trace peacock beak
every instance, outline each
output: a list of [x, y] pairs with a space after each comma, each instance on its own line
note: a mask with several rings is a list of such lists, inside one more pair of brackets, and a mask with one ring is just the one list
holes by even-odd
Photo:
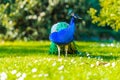
[[79, 16], [78, 19], [82, 20], [81, 16], [80, 18]]
[[76, 14], [72, 15], [74, 16], [74, 18], [82, 20], [82, 18]]

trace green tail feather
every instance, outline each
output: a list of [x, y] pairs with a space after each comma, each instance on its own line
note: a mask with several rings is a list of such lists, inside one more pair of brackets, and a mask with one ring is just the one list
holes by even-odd
[[57, 54], [58, 50], [57, 51], [57, 47], [55, 43], [51, 42], [49, 53], [52, 54]]

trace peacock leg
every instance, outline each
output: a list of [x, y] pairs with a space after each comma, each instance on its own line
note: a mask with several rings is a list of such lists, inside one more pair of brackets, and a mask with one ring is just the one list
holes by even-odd
[[57, 45], [58, 51], [58, 57], [60, 57], [60, 47], [61, 46]]
[[68, 45], [65, 45], [65, 57], [67, 57], [68, 49]]

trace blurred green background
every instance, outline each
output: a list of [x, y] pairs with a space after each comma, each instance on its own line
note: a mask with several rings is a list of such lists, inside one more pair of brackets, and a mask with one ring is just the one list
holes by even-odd
[[9, 41], [20, 40], [28, 41], [35, 40], [49, 40], [49, 36], [50, 30], [53, 24], [58, 23], [56, 22], [62, 21], [69, 22], [70, 18], [71, 17], [67, 15], [69, 10], [69, 9], [73, 9], [75, 13], [79, 14], [83, 19], [83, 21], [82, 22], [78, 21], [76, 23], [76, 29], [77, 27], [75, 34], [75, 40], [88, 41], [111, 41], [109, 42], [115, 41], [119, 41], [120, 39], [119, 34], [120, 36], [120, 32], [119, 31], [117, 32], [113, 30], [112, 29], [112, 28], [107, 25], [104, 26], [106, 27], [98, 27], [96, 22], [96, 24], [92, 24], [92, 20], [88, 12], [90, 9], [91, 8], [95, 8], [99, 13], [101, 9], [100, 4], [98, 0], [0, 0], [0, 40], [4, 40], [6, 41], [11, 40]]

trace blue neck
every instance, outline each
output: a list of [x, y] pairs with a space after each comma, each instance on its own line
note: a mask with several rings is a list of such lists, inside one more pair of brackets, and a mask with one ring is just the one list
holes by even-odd
[[75, 23], [75, 18], [73, 16], [70, 21], [70, 25], [71, 24]]
[[70, 33], [74, 34], [75, 30], [75, 18], [73, 16], [70, 21], [68, 29]]

